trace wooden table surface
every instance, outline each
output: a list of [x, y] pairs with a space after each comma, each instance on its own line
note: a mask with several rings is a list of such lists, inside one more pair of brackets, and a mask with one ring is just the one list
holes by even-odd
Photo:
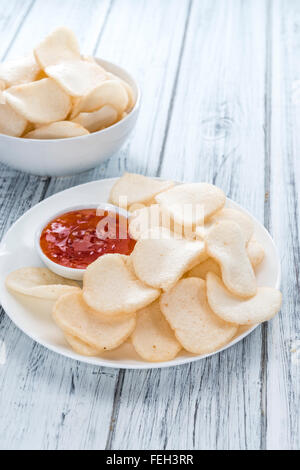
[[79, 38], [83, 52], [116, 62], [130, 70], [140, 83], [143, 94], [142, 108], [136, 128], [123, 149], [100, 167], [76, 176], [61, 178], [40, 178], [0, 166], [0, 232], [2, 236], [16, 219], [41, 200], [59, 191], [84, 182], [121, 175], [125, 170], [155, 176], [188, 181], [207, 181], [217, 184], [232, 198], [245, 207], [265, 225], [276, 241], [282, 262], [282, 288], [284, 299], [281, 313], [272, 321], [259, 327], [243, 341], [220, 354], [193, 364], [160, 370], [128, 371], [94, 367], [61, 357], [35, 343], [16, 328], [1, 309], [0, 316], [0, 449], [300, 449], [300, 287], [299, 210], [300, 154], [300, 1], [293, 0], [0, 0], [0, 55], [2, 60], [24, 54], [51, 30], [60, 25], [70, 26]]

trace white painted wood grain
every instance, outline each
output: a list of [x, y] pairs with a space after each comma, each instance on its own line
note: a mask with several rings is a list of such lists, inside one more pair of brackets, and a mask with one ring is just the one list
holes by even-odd
[[50, 353], [26, 337], [9, 322], [1, 322], [0, 329], [0, 335], [4, 338], [6, 350], [6, 364], [0, 365], [1, 409], [0, 449], [55, 449], [104, 448], [109, 431], [116, 376], [116, 372], [109, 369], [101, 370], [95, 367], [87, 366], [83, 367], [79, 364]]
[[71, 28], [75, 33], [83, 50], [88, 54], [92, 54], [94, 49], [97, 45], [102, 26], [106, 20], [106, 17], [109, 11], [111, 0], [52, 0], [48, 2], [44, 0], [35, 0], [13, 44], [9, 52], [9, 57], [17, 57], [21, 54], [31, 51], [36, 44], [57, 27], [63, 25]]
[[[108, 20], [102, 33], [100, 45], [96, 55], [101, 56], [109, 60], [119, 63], [132, 72], [145, 92], [143, 93], [141, 114], [134, 132], [125, 148], [120, 151], [108, 162], [98, 168], [83, 175], [67, 178], [52, 178], [47, 191], [47, 195], [75, 184], [98, 178], [120, 175], [125, 170], [155, 174], [163, 141], [173, 86], [180, 57], [181, 45], [189, 12], [189, 2], [180, 0], [143, 2], [119, 0], [113, 3]], [[108, 447], [119, 446], [119, 442], [114, 443], [114, 429], [124, 432], [117, 419], [120, 403], [121, 384], [125, 375], [123, 371], [119, 374], [116, 398], [111, 425], [111, 434], [107, 443]], [[125, 425], [132, 430], [135, 426], [134, 419]], [[165, 33], [171, 29], [177, 32], [176, 36]], [[143, 428], [143, 436], [147, 436], [148, 432], [146, 424]], [[152, 388], [151, 379], [147, 385]], [[125, 21], [119, 22], [120, 16]], [[127, 28], [130, 21], [130, 29]], [[133, 409], [136, 404], [132, 403]]]
[[0, 25], [1, 37], [0, 50], [1, 60], [7, 57], [11, 47], [15, 40], [18, 34], [19, 30], [34, 4], [34, 0], [14, 0], [7, 2], [1, 2], [0, 7]]
[[[108, 439], [117, 375], [116, 371], [87, 367], [57, 356], [36, 344], [19, 332], [2, 312], [0, 316], [0, 336], [5, 352], [5, 361], [0, 367], [0, 448], [36, 449], [75, 448], [104, 448]], [[32, 46], [33, 36], [32, 31], [36, 28], [37, 38], [41, 37], [57, 25], [66, 24], [72, 27], [78, 35], [82, 37], [83, 25], [85, 29], [84, 43], [89, 53], [95, 48], [111, 2], [91, 1], [84, 2], [58, 1], [33, 3], [23, 23], [15, 26], [19, 29], [17, 38], [8, 51], [8, 57], [21, 55]], [[0, 181], [0, 226], [2, 234], [13, 221], [32, 205], [43, 199], [49, 179], [25, 175], [2, 166]], [[87, 24], [93, 26], [89, 31]]]
[[[139, 172], [150, 175], [155, 175], [157, 170], [160, 152], [163, 142], [169, 107], [173, 86], [180, 57], [180, 50], [188, 14], [189, 0], [153, 0], [149, 1], [129, 0], [115, 0], [112, 5], [109, 16], [102, 34], [100, 44], [95, 54], [108, 60], [118, 63], [130, 71], [141, 86], [142, 92], [142, 100], [141, 109], [137, 124], [125, 147], [118, 152], [109, 160], [94, 170], [68, 178], [52, 178], [50, 184], [47, 195], [77, 184], [96, 179], [121, 175], [125, 170]], [[167, 32], [176, 31], [174, 35]]]
[[299, 191], [300, 187], [300, 164], [299, 160], [300, 144], [299, 130], [300, 126], [300, 54], [300, 2], [284, 2], [276, 0], [273, 4], [272, 27], [272, 63], [271, 128], [271, 173], [270, 204], [271, 210], [270, 227], [278, 247], [282, 262], [282, 277], [283, 307], [280, 315], [269, 325], [268, 332], [267, 395], [267, 440], [266, 444], [269, 449], [300, 449], [300, 414], [299, 410], [300, 396], [300, 287], [299, 279], [300, 251]]
[[300, 448], [299, 395], [300, 362], [299, 343], [299, 167], [300, 83], [299, 54], [300, 9], [298, 0], [215, 0], [60, 0], [42, 1], [2, 0], [0, 4], [0, 55], [10, 57], [20, 55], [57, 25], [66, 24], [75, 30], [86, 53], [93, 53], [118, 63], [131, 70], [142, 86], [143, 102], [137, 127], [124, 148], [99, 168], [68, 178], [37, 178], [0, 166], [0, 234], [4, 233], [14, 220], [26, 210], [44, 197], [71, 186], [99, 178], [119, 175], [125, 170], [192, 181], [209, 180], [222, 187], [228, 195], [247, 208], [271, 229], [279, 246], [283, 263], [283, 290], [285, 298], [281, 316], [259, 329], [233, 348], [204, 361], [172, 369], [145, 371], [115, 371], [82, 365], [49, 352], [27, 338], [0, 311], [0, 448], [78, 449], [144, 449], [227, 449]]
[[[176, 86], [170, 116], [170, 122], [162, 157], [161, 175], [170, 178], [197, 181], [211, 181], [222, 187], [228, 195], [244, 205], [263, 221], [264, 203], [264, 143], [265, 35], [266, 10], [263, 2], [235, 2], [217, 2], [204, 1], [193, 3]], [[150, 373], [151, 379], [146, 380], [146, 373], [141, 373], [138, 382], [144, 384], [141, 390], [136, 385], [136, 378], [134, 374], [125, 375], [120, 408], [113, 442], [114, 448], [129, 448], [133, 445], [144, 448], [161, 448], [232, 449], [259, 448], [262, 440], [261, 413], [261, 391], [262, 387], [261, 366], [262, 356], [261, 333], [258, 329], [243, 343], [213, 358], [180, 368], [178, 376], [182, 376], [182, 382], [170, 371]], [[159, 385], [149, 386], [154, 374]], [[255, 37], [248, 37], [251, 30], [255, 30]]]
[[[168, 89], [164, 94], [164, 100], [165, 114], [159, 114], [157, 108], [154, 113], [160, 116], [161, 127], [156, 128], [163, 137], [164, 121], [172, 88], [172, 79], [176, 66], [177, 52], [179, 55], [182, 33], [175, 42], [169, 35], [165, 34], [166, 28], [172, 24], [176, 27], [180, 26], [183, 34], [185, 20], [187, 15], [187, 2], [176, 2], [178, 8], [174, 9], [174, 2], [165, 2], [162, 8], [157, 0], [156, 7], [160, 9], [160, 14], [152, 15], [154, 20], [149, 23], [148, 15], [152, 12], [149, 2], [144, 3], [144, 7], [136, 9], [135, 22], [132, 21], [132, 2], [123, 2], [114, 2], [109, 12], [113, 19], [107, 25], [102, 34], [106, 34], [106, 41], [103, 37], [103, 49], [108, 49], [112, 43], [111, 51], [115, 61], [120, 62], [125, 53], [128, 61], [139, 64], [139, 73], [142, 80], [148, 72], [149, 66], [147, 58], [141, 55], [141, 59], [137, 61], [131, 57], [138, 31], [143, 27], [145, 44], [139, 48], [139, 53], [144, 55], [144, 48], [151, 50], [157, 67], [151, 70], [151, 79], [152, 85], [149, 89], [148, 101], [152, 107], [154, 102], [156, 107], [161, 103], [156, 101], [157, 87], [162, 86]], [[110, 432], [110, 423], [102, 419], [98, 430], [103, 429], [100, 440], [94, 440], [95, 431], [86, 432], [85, 446], [78, 438], [73, 439], [72, 433], [77, 433], [77, 428], [76, 420], [71, 419], [69, 429], [64, 419], [59, 425], [60, 433], [57, 433], [57, 420], [63, 415], [58, 413], [54, 421], [56, 425], [49, 428], [47, 420], [42, 427], [47, 429], [47, 439], [37, 431], [32, 438], [32, 442], [23, 435], [19, 437], [22, 446], [29, 447], [34, 442], [37, 447], [46, 448], [57, 447], [61, 448], [79, 445], [85, 448], [102, 447], [106, 444], [105, 434]], [[99, 172], [95, 171], [78, 177], [51, 179], [44, 179], [42, 186], [48, 195], [67, 186], [98, 177]], [[27, 42], [26, 38], [32, 26], [37, 20], [39, 15], [35, 8], [22, 27], [21, 34], [11, 53], [18, 54], [19, 49], [27, 47]], [[47, 395], [42, 394], [38, 396], [35, 393], [27, 399], [31, 403], [38, 399], [41, 407], [45, 406]], [[115, 25], [118, 21], [121, 12], [124, 19], [123, 30], [119, 31], [115, 38]], [[28, 413], [21, 413], [18, 419], [23, 424], [22, 428], [28, 428]], [[61, 380], [62, 373], [66, 378], [66, 383], [70, 382], [71, 374], [61, 370], [56, 380]], [[76, 21], [71, 25], [75, 32], [80, 29], [81, 19], [79, 15]], [[164, 52], [154, 57], [156, 51], [152, 46], [159, 43]], [[138, 137], [144, 142], [148, 135], [148, 122], [143, 131], [143, 135]], [[43, 18], [51, 17], [52, 4], [48, 4], [49, 12], [42, 14]], [[47, 27], [46, 18], [38, 33], [41, 38], [43, 29]], [[13, 436], [8, 433], [5, 438], [6, 442], [13, 442]], [[109, 397], [114, 400], [115, 387], [111, 387]], [[107, 176], [111, 175], [111, 170], [107, 170], [104, 164], [102, 171]], [[91, 389], [89, 393], [90, 401], [93, 402], [95, 390]], [[54, 367], [57, 374], [57, 360], [49, 365], [50, 370]], [[41, 350], [51, 362], [52, 353], [46, 353], [42, 347]], [[112, 412], [112, 401], [108, 407], [106, 402], [104, 406], [110, 411], [105, 416]], [[85, 366], [79, 366], [81, 375], [85, 374]], [[11, 205], [15, 205], [16, 195], [9, 200]], [[51, 422], [51, 408], [45, 414]], [[62, 398], [68, 402], [69, 398], [68, 393], [64, 393]], [[34, 384], [40, 380], [40, 373], [33, 380]], [[132, 28], [128, 34], [128, 21], [132, 22]], [[163, 82], [166, 72], [170, 84]], [[157, 142], [157, 138], [149, 141], [149, 146]], [[129, 38], [124, 47], [124, 36]], [[66, 7], [64, 14], [68, 17], [69, 12]], [[127, 161], [127, 155], [121, 154], [123, 158]], [[136, 7], [142, 2], [134, 2]], [[73, 362], [67, 361], [71, 368]], [[22, 41], [22, 33], [26, 39]], [[100, 402], [98, 409], [102, 410]], [[42, 181], [36, 177], [35, 181]], [[87, 430], [83, 427], [82, 432]], [[34, 415], [32, 421], [36, 420]], [[172, 57], [169, 56], [171, 51]]]

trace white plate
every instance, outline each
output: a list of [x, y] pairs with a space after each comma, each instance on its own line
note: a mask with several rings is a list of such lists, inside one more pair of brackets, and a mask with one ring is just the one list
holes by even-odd
[[[74, 352], [67, 344], [62, 333], [51, 318], [51, 312], [52, 302], [35, 299], [20, 295], [14, 296], [5, 289], [5, 279], [8, 273], [18, 268], [26, 266], [41, 266], [42, 264], [34, 246], [34, 237], [41, 220], [68, 206], [85, 203], [88, 208], [89, 203], [107, 201], [110, 190], [117, 178], [113, 178], [83, 184], [61, 192], [44, 200], [25, 213], [9, 230], [0, 245], [0, 299], [3, 307], [9, 317], [24, 333], [37, 342], [51, 350], [64, 356], [83, 362], [106, 367], [138, 369], [158, 368], [179, 365], [195, 361], [212, 355], [197, 356], [182, 351], [177, 358], [169, 362], [151, 363], [141, 360], [136, 354], [129, 341], [116, 350], [104, 353], [101, 357], [84, 357]], [[256, 272], [259, 285], [269, 286], [279, 288], [280, 284], [280, 266], [278, 254], [272, 238], [260, 222], [253, 218], [255, 225], [255, 237], [263, 245], [266, 257]], [[249, 334], [255, 327], [241, 329], [239, 335], [225, 347], [214, 353], [215, 354], [235, 344]], [[246, 212], [237, 204], [228, 199], [227, 206], [237, 208]]]

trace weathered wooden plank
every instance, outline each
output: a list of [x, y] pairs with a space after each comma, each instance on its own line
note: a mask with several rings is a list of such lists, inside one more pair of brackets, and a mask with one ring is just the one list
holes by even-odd
[[1, 61], [8, 55], [11, 45], [13, 44], [15, 39], [26, 18], [30, 12], [36, 0], [14, 0], [9, 2], [1, 2], [0, 9], [0, 32], [1, 36], [0, 53]]
[[34, 343], [8, 322], [1, 322], [0, 333], [6, 347], [5, 358], [0, 367], [1, 411], [0, 449], [57, 449], [104, 448], [109, 430], [114, 389], [116, 378], [116, 372], [109, 369], [104, 370], [65, 359], [52, 353]]
[[270, 152], [271, 170], [270, 201], [271, 212], [270, 226], [279, 250], [282, 263], [282, 281], [283, 305], [281, 313], [269, 326], [267, 339], [268, 351], [267, 374], [267, 405], [266, 409], [267, 427], [266, 445], [268, 449], [300, 449], [300, 413], [299, 409], [300, 395], [300, 290], [299, 277], [300, 255], [300, 225], [299, 212], [300, 166], [299, 157], [300, 145], [299, 127], [300, 123], [300, 6], [298, 1], [277, 1], [273, 3], [272, 28], [272, 81], [270, 111], [271, 115]]
[[[105, 57], [120, 63], [122, 58], [125, 62], [130, 61], [134, 64], [141, 80], [150, 69], [149, 81], [153, 82], [147, 97], [147, 106], [152, 108], [155, 100], [154, 111], [160, 117], [160, 126], [156, 126], [156, 131], [159, 135], [148, 142], [148, 150], [150, 154], [150, 146], [156, 143], [158, 139], [163, 137], [163, 123], [167, 112], [172, 86], [172, 77], [176, 68], [176, 62], [183, 32], [187, 2], [176, 2], [176, 10], [173, 9], [175, 2], [153, 3], [145, 2], [141, 7], [141, 2], [128, 2], [120, 1], [113, 4], [101, 37], [100, 50], [110, 51], [110, 55], [102, 53]], [[99, 420], [95, 430], [85, 432], [86, 440], [84, 444], [79, 438], [73, 435], [78, 427], [72, 413], [69, 416], [69, 428], [66, 424], [67, 418], [60, 423], [61, 413], [57, 413], [49, 431], [49, 425], [45, 421], [41, 429], [47, 429], [47, 438], [42, 438], [37, 430], [34, 441], [41, 448], [63, 447], [70, 445], [71, 440], [75, 446], [91, 448], [103, 445], [102, 436], [100, 440], [95, 438], [102, 428], [107, 434], [110, 428], [103, 419]], [[48, 188], [44, 186], [47, 195], [72, 185], [102, 176], [109, 176], [114, 172], [120, 173], [121, 169], [115, 163], [110, 167], [106, 164], [99, 169], [75, 177], [52, 179]], [[60, 373], [57, 368], [63, 368], [61, 364], [66, 362], [72, 366], [72, 362], [60, 358], [60, 363], [58, 364], [56, 355], [52, 363], [53, 354], [46, 353], [47, 368], [51, 372], [55, 368], [55, 384], [61, 380], [61, 376], [66, 377], [66, 389], [70, 379], [70, 373], [66, 373], [67, 367]], [[132, 51], [138, 47], [136, 40], [137, 34], [143, 29], [144, 44], [139, 46], [138, 53], [141, 55], [141, 60], [137, 61]], [[159, 102], [155, 101], [158, 87], [163, 87], [165, 91], [163, 98], [164, 114], [159, 114]], [[144, 48], [151, 50], [153, 55], [152, 61], [156, 61], [155, 70], [149, 67], [148, 58], [142, 55]], [[178, 28], [178, 37], [174, 40], [164, 32], [169, 24]], [[123, 169], [126, 165], [129, 146], [125, 152], [119, 154], [117, 162], [122, 161]], [[139, 137], [139, 146], [148, 135], [148, 123], [142, 127], [143, 137]], [[27, 414], [23, 413], [19, 418], [24, 428], [28, 427]], [[31, 442], [22, 435], [20, 441], [22, 446], [28, 447]], [[90, 414], [89, 404], [85, 403], [82, 412], [85, 416]], [[86, 376], [86, 366], [79, 366], [79, 375]], [[37, 396], [34, 392], [27, 402], [31, 403], [37, 400]], [[47, 413], [49, 421], [53, 419], [50, 404]], [[109, 400], [114, 399], [114, 390], [112, 386], [109, 395]], [[164, 54], [155, 55], [159, 44]], [[38, 383], [42, 378], [39, 373], [33, 383]], [[30, 23], [24, 25], [23, 31], [30, 30]], [[140, 153], [141, 166], [144, 161], [144, 153]], [[89, 398], [93, 401], [93, 388], [91, 388]], [[111, 410], [111, 400], [108, 405], [104, 402], [104, 406]], [[62, 400], [68, 402], [69, 398], [63, 394]], [[140, 170], [132, 166], [134, 161], [130, 161], [131, 169]], [[34, 17], [38, 18], [38, 13], [33, 10]], [[144, 111], [144, 123], [148, 112]], [[45, 405], [43, 395], [39, 399]], [[118, 396], [117, 394], [115, 407], [117, 407]], [[43, 25], [39, 31], [42, 36]], [[59, 436], [55, 431], [60, 428]], [[164, 82], [165, 75], [169, 82]], [[129, 21], [132, 25], [128, 31]], [[9, 435], [6, 441], [11, 442]], [[82, 391], [78, 390], [78, 398]], [[61, 404], [57, 409], [62, 410]], [[120, 28], [115, 28], [117, 23]], [[14, 396], [14, 401], [19, 399]], [[19, 40], [20, 44], [24, 42]]]
[[[1, 351], [0, 374], [0, 409], [1, 419], [0, 448], [35, 448], [39, 449], [56, 448], [101, 448], [105, 447], [109, 430], [117, 372], [107, 369], [102, 371], [95, 367], [85, 366], [58, 356], [31, 341], [14, 326], [2, 311], [0, 315], [0, 337]], [[89, 1], [84, 2], [58, 1], [46, 2], [37, 1], [27, 16], [23, 25], [19, 29], [16, 41], [11, 45], [8, 56], [18, 56], [30, 49], [35, 41], [47, 33], [58, 24], [68, 24], [83, 40], [87, 52], [91, 52], [96, 45], [111, 2]], [[25, 175], [2, 166], [0, 178], [0, 221], [1, 233], [4, 233], [12, 222], [31, 206], [43, 199], [50, 179]], [[33, 40], [33, 29], [36, 34]], [[10, 416], [16, 416], [13, 421]]]
[[[246, 432], [250, 427], [254, 438], [259, 442], [259, 433], [256, 427], [252, 427], [251, 418], [247, 413], [247, 408], [257, 407], [257, 400], [248, 391], [256, 386], [257, 374], [252, 365], [252, 360], [249, 356], [250, 343], [254, 339], [250, 337], [235, 347], [239, 350], [233, 355], [230, 350], [210, 359], [173, 369], [155, 370], [147, 372], [126, 372], [121, 394], [116, 423], [114, 425], [113, 449], [132, 449], [206, 449], [235, 448], [242, 449], [247, 446]], [[199, 444], [199, 434], [203, 436]], [[243, 405], [244, 399], [248, 406]]]
[[[259, 1], [242, 2], [236, 1], [226, 2], [193, 2], [182, 52], [182, 60], [179, 65], [169, 109], [169, 119], [165, 140], [161, 148], [161, 162], [158, 168], [159, 174], [167, 178], [211, 181], [222, 187], [228, 195], [244, 205], [263, 221], [264, 217], [264, 190], [265, 58], [267, 3]], [[125, 374], [112, 444], [113, 448], [226, 449], [261, 448], [261, 411], [262, 391], [261, 362], [264, 358], [261, 342], [261, 330], [257, 329], [249, 338], [229, 350], [209, 359], [173, 370], [133, 373]]]
[[[96, 169], [81, 175], [68, 178], [52, 178], [48, 189], [47, 195], [70, 186], [93, 179], [110, 176], [119, 175], [126, 169], [130, 171], [145, 172], [149, 174], [155, 174], [161, 145], [163, 140], [163, 130], [165, 125], [169, 103], [172, 91], [173, 78], [177, 68], [180, 55], [180, 48], [188, 13], [189, 2], [150, 2], [127, 2], [123, 0], [113, 4], [108, 21], [102, 35], [99, 50], [95, 54], [124, 66], [132, 72], [145, 92], [141, 113], [137, 126], [126, 147], [119, 152], [108, 162]], [[121, 388], [125, 373], [121, 371], [119, 375], [114, 402], [114, 413], [112, 417], [112, 430], [115, 425], [120, 404], [119, 400]], [[178, 32], [176, 36], [167, 35], [165, 31], [170, 27]], [[113, 446], [113, 433], [108, 437], [107, 448]], [[120, 17], [125, 18], [130, 17], [130, 30], [126, 21], [119, 22]], [[136, 42], [137, 35], [142, 39]], [[145, 49], [150, 53], [145, 55]], [[134, 7], [134, 16], [131, 12]], [[156, 54], [159, 47], [160, 53]], [[119, 28], [114, 27], [118, 24]]]
[[27, 338], [0, 311], [0, 448], [108, 448], [119, 449], [146, 448], [191, 449], [300, 448], [299, 400], [300, 348], [299, 319], [299, 186], [300, 166], [297, 154], [299, 147], [299, 33], [300, 13], [297, 1], [189, 1], [117, 0], [113, 1], [71, 0], [47, 2], [11, 0], [0, 4], [0, 55], [16, 56], [31, 48], [33, 37], [37, 40], [58, 24], [68, 24], [78, 34], [84, 50], [124, 65], [138, 78], [144, 92], [143, 105], [137, 126], [127, 145], [109, 161], [96, 169], [74, 177], [46, 179], [23, 175], [2, 166], [0, 170], [0, 230], [2, 235], [18, 216], [45, 196], [79, 183], [103, 177], [120, 175], [124, 169], [179, 179], [213, 181], [270, 227], [280, 250], [283, 267], [284, 305], [280, 316], [231, 349], [208, 360], [174, 369], [120, 372], [81, 365], [48, 352]]
[[[173, 82], [180, 58], [181, 44], [189, 12], [190, 2], [175, 1], [135, 2], [122, 0], [114, 3], [110, 12], [109, 19], [102, 34], [98, 55], [122, 65], [134, 74], [145, 92], [143, 98], [143, 105], [137, 126], [126, 147], [119, 152], [108, 162], [96, 169], [81, 175], [67, 178], [52, 178], [46, 195], [88, 180], [104, 177], [119, 175], [126, 169], [130, 171], [145, 172], [149, 174], [155, 174], [158, 163], [159, 153], [163, 140], [167, 114], [172, 92]], [[119, 409], [119, 400], [120, 386], [125, 374], [122, 370], [119, 375], [115, 398], [112, 428], [116, 423], [115, 419]], [[106, 443], [108, 448], [113, 445], [113, 432]], [[170, 28], [177, 31], [176, 37], [165, 33]], [[128, 29], [128, 22], [123, 18], [130, 18], [130, 29]], [[120, 16], [124, 21], [119, 21]]]
[[109, 160], [94, 170], [73, 177], [52, 179], [48, 190], [47, 195], [77, 184], [96, 179], [121, 175], [125, 170], [145, 173], [151, 175], [155, 175], [157, 169], [160, 151], [162, 144], [174, 79], [180, 58], [180, 51], [189, 5], [189, 0], [167, 0], [163, 2], [156, 0], [142, 2], [137, 0], [118, 0], [113, 3], [107, 23], [103, 31], [100, 43], [95, 55], [119, 64], [129, 70], [141, 86], [142, 92], [142, 103], [141, 110], [136, 127], [125, 146]]
[[111, 0], [52, 0], [48, 2], [48, 6], [44, 0], [35, 0], [35, 1], [26, 20], [23, 24], [20, 32], [15, 39], [10, 51], [10, 56], [17, 56], [31, 50], [37, 43], [58, 26], [63, 25], [71, 28], [75, 33], [82, 47], [88, 54], [92, 54], [94, 49], [98, 43], [98, 38], [101, 33], [102, 25], [106, 22], [106, 17], [109, 12]]

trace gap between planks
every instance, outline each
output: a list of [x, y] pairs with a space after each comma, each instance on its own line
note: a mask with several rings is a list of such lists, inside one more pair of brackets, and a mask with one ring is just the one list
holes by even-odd
[[25, 21], [33, 7], [36, 1], [37, 0], [32, 0], [24, 14], [10, 42], [3, 56], [2, 57], [2, 62], [6, 58], [12, 46], [22, 27]]
[[[264, 112], [264, 145], [265, 149], [264, 162], [264, 189], [265, 193], [264, 208], [264, 225], [269, 232], [270, 228], [270, 209], [271, 205], [270, 200], [271, 168], [271, 125], [272, 103], [272, 31], [273, 9], [272, 1], [268, 0], [266, 6], [266, 49], [265, 72], [265, 89]], [[267, 434], [267, 398], [268, 394], [267, 385], [268, 346], [268, 324], [263, 322], [262, 327], [261, 372], [261, 441], [260, 446], [261, 450], [266, 450]]]
[[[189, 0], [186, 17], [182, 41], [179, 53], [177, 67], [172, 90], [165, 128], [164, 136], [157, 170], [157, 176], [160, 176], [164, 154], [166, 141], [167, 141], [169, 127], [177, 88], [183, 54], [186, 42], [187, 33], [189, 25], [193, 0]], [[123, 386], [125, 375], [125, 370], [121, 369], [119, 372], [116, 386], [115, 391], [109, 432], [106, 445], [106, 450], [111, 450], [114, 439], [115, 431], [115, 425], [117, 421], [120, 407], [120, 403]]]
[[187, 32], [188, 31], [191, 14], [193, 0], [189, 0], [186, 19], [184, 29], [183, 37], [178, 59], [176, 71], [175, 78], [173, 85], [167, 117], [166, 125], [161, 150], [159, 157], [158, 166], [156, 176], [161, 176], [161, 173], [166, 144], [167, 141], [174, 104], [178, 83], [179, 76], [181, 67], [182, 59], [184, 52], [186, 42]]
[[[32, 0], [28, 6], [17, 27], [2, 57], [2, 61], [5, 60], [18, 36], [25, 22], [36, 2], [36, 0]], [[118, 375], [114, 396], [113, 411], [111, 420], [111, 424], [113, 424], [113, 416], [116, 415], [116, 409], [118, 406], [118, 402], [117, 397], [120, 396], [123, 382], [124, 380], [124, 372], [125, 371], [121, 370]], [[115, 0], [111, 0], [108, 8], [106, 13], [104, 21], [99, 31], [93, 50], [94, 54], [97, 49], [109, 18], [109, 16]], [[40, 196], [35, 203], [41, 202], [45, 197], [49, 188], [51, 182], [53, 178], [51, 177], [43, 177], [39, 179], [43, 184], [43, 188], [41, 192]], [[0, 308], [0, 323], [3, 318], [5, 313], [1, 305]], [[73, 386], [74, 374], [72, 372], [72, 376], [71, 389]], [[34, 348], [38, 345], [35, 343], [32, 348]]]
[[113, 5], [115, 0], [111, 0], [104, 19], [103, 23], [96, 40], [95, 45], [93, 49], [93, 55], [94, 57], [96, 53], [98, 48], [104, 31], [110, 15]]

